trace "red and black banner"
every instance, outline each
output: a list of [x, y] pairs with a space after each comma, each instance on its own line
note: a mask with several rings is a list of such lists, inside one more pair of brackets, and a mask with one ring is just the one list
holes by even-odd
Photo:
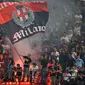
[[45, 1], [41, 2], [4, 2], [0, 3], [0, 24], [3, 29], [4, 29], [7, 34], [7, 35], [10, 39], [13, 44], [23, 39], [33, 35], [40, 32], [42, 33], [45, 32], [46, 28], [46, 24], [48, 20], [48, 15], [47, 2], [43, 2]]

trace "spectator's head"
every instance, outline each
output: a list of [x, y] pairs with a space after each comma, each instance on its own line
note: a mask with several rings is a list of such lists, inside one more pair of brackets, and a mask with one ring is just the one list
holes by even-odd
[[20, 64], [17, 64], [17, 67], [20, 67]]
[[61, 66], [59, 62], [56, 62], [56, 65], [60, 67]]
[[43, 55], [43, 58], [47, 59], [48, 55]]
[[68, 33], [64, 32], [64, 36], [68, 35], [66, 34]]
[[46, 46], [45, 51], [46, 52], [48, 52], [48, 48]]
[[33, 67], [36, 67], [37, 64], [35, 63], [33, 63]]
[[28, 56], [23, 56], [23, 58], [26, 60], [24, 61], [28, 61]]
[[80, 58], [80, 54], [78, 52], [77, 57], [78, 58]]
[[56, 47], [54, 47], [54, 50], [55, 52], [58, 51]]

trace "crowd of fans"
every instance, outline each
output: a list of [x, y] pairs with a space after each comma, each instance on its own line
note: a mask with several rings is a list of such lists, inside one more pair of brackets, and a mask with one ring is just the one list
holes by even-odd
[[40, 65], [37, 64], [37, 62], [33, 62], [31, 58], [31, 55], [29, 54], [26, 56], [22, 56], [24, 61], [23, 65], [23, 69], [20, 65], [21, 64], [17, 64], [17, 66], [15, 66], [15, 63], [12, 57], [9, 57], [10, 53], [9, 51], [9, 47], [6, 43], [4, 39], [5, 38], [1, 36], [0, 39], [0, 82], [6, 82], [10, 81], [14, 82], [21, 82], [21, 81], [33, 83], [36, 85], [81, 85], [85, 85], [85, 36], [85, 28], [84, 19], [83, 10], [82, 12], [79, 10], [77, 14], [74, 17], [74, 24], [73, 35], [69, 39], [66, 35], [61, 38], [59, 44], [60, 45], [54, 44], [49, 44], [51, 45], [45, 44], [47, 45], [42, 46], [42, 51], [40, 59], [39, 58]]
[[3, 45], [1, 45], [0, 50], [1, 50], [0, 59], [0, 79], [4, 81], [14, 81], [19, 82], [23, 81], [26, 82], [30, 81], [32, 84], [33, 82], [40, 85], [42, 83], [43, 85], [47, 84], [48, 85], [50, 83], [52, 85], [56, 85], [56, 83], [60, 85], [78, 85], [80, 84], [83, 85], [85, 84], [84, 80], [85, 82], [85, 45], [84, 47], [85, 43], [83, 38], [83, 41], [81, 37], [85, 37], [80, 35], [78, 36], [77, 34], [77, 37], [73, 38], [69, 44], [65, 41], [65, 39], [62, 40], [61, 43], [60, 47], [56, 47], [56, 45], [47, 45], [43, 46], [43, 51], [39, 60], [41, 67], [40, 68], [38, 64], [32, 62], [31, 56], [30, 54], [27, 56], [23, 56], [24, 61], [23, 66], [24, 67], [23, 70], [19, 63], [15, 68], [14, 63], [14, 62], [13, 58], [9, 58], [8, 56], [9, 56], [8, 50], [4, 49], [6, 50], [4, 52]]
[[39, 60], [39, 61], [41, 65], [38, 65], [37, 62], [34, 63], [31, 58], [31, 56], [29, 53], [28, 56], [23, 56], [23, 60], [24, 60], [23, 66], [24, 68], [21, 67], [18, 63], [16, 67], [14, 64], [15, 63], [12, 57], [10, 59], [9, 55], [9, 51], [7, 45], [2, 41], [6, 41], [2, 38], [1, 40], [0, 51], [0, 77], [1, 81], [11, 81], [20, 82], [22, 81], [27, 82], [34, 83], [38, 85], [42, 84], [43, 85], [50, 85], [48, 84], [55, 85], [57, 84], [62, 85], [77, 85], [82, 84], [80, 85], [85, 85], [85, 53], [85, 44], [84, 33], [83, 31], [82, 36], [80, 32], [80, 34], [75, 33], [69, 43], [68, 44], [66, 37], [65, 39], [63, 38], [60, 43], [60, 46], [56, 47], [58, 46], [53, 44], [49, 45], [44, 45], [42, 50], [41, 56]]

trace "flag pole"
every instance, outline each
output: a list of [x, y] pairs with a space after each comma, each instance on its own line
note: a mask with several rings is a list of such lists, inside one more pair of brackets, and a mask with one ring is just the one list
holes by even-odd
[[12, 45], [17, 54], [22, 62], [23, 63], [24, 63], [21, 57], [19, 56], [21, 56], [18, 52], [16, 48]]

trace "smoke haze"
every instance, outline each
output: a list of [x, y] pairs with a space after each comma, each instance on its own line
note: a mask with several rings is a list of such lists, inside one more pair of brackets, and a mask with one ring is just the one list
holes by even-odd
[[[72, 24], [74, 23], [73, 20], [74, 22], [73, 18], [74, 20], [75, 11], [77, 8], [74, 2], [74, 0], [44, 0], [48, 2], [49, 15], [49, 19], [47, 25], [46, 24], [47, 28], [47, 29], [45, 33], [43, 34], [44, 33], [39, 33], [32, 36], [23, 40], [19, 41], [18, 43], [14, 44], [15, 48], [13, 49], [16, 49], [20, 56], [21, 55], [33, 54], [32, 58], [34, 59], [32, 60], [36, 60], [37, 55], [38, 57], [37, 53], [40, 52], [41, 52], [41, 48], [43, 40], [52, 38], [57, 37], [60, 39], [61, 36], [63, 36], [63, 33], [69, 29], [72, 29]], [[14, 56], [16, 56], [16, 57], [15, 60], [19, 60], [19, 58], [15, 50], [13, 52]], [[35, 1], [33, 0], [21, 0], [24, 1]], [[44, 1], [42, 0], [34, 0], [37, 1]], [[51, 33], [51, 38], [50, 36]], [[33, 55], [36, 54], [35, 56]], [[17, 61], [19, 62], [21, 61]]]

